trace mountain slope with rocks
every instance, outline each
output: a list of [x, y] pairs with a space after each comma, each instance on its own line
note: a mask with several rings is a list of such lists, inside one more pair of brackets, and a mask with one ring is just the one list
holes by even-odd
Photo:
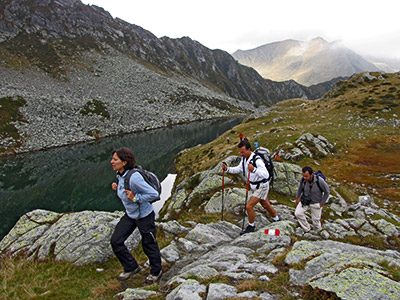
[[[123, 284], [115, 281], [120, 266], [112, 254], [109, 239], [114, 225], [121, 216], [121, 212], [108, 213], [87, 211], [64, 214], [41, 210], [35, 210], [24, 215], [0, 243], [0, 253], [4, 266], [0, 271], [7, 280], [3, 294], [8, 295], [16, 293], [13, 282], [24, 285], [27, 279], [35, 288], [30, 295], [44, 294], [49, 297], [61, 299], [65, 296], [61, 291], [65, 282], [74, 281], [74, 288], [69, 288], [68, 294], [81, 295], [79, 284], [87, 278], [100, 278], [86, 285], [97, 298], [138, 299], [230, 299], [234, 298], [277, 299], [397, 299], [400, 292], [400, 210], [398, 198], [400, 166], [398, 162], [400, 114], [400, 74], [360, 73], [341, 83], [323, 99], [312, 101], [296, 99], [279, 102], [261, 116], [248, 119], [209, 143], [182, 151], [175, 157], [177, 176], [172, 194], [159, 214], [157, 236], [163, 261], [164, 275], [159, 283], [149, 286], [142, 283], [148, 272], [147, 258], [140, 250], [138, 231], [133, 233], [128, 243], [144, 270]], [[239, 175], [222, 174], [221, 161], [235, 167], [239, 162], [236, 143], [227, 143], [227, 136], [231, 141], [238, 140], [238, 133], [244, 133], [252, 144], [256, 139], [261, 146], [269, 148], [271, 155], [280, 154], [280, 158], [274, 161], [276, 171], [273, 185], [268, 197], [282, 220], [274, 223], [263, 207], [256, 205], [256, 231], [240, 236], [247, 181]], [[303, 232], [294, 215], [295, 206], [294, 199], [304, 164], [323, 171], [332, 192], [323, 209], [321, 231]], [[51, 280], [44, 290], [39, 288], [43, 278], [44, 266], [55, 272], [66, 265], [70, 270], [59, 276], [68, 280]], [[223, 222], [222, 217], [222, 175], [225, 180]], [[21, 258], [23, 262], [32, 262], [29, 268], [19, 262]], [[80, 273], [88, 274], [84, 279]], [[84, 295], [75, 299], [86, 299]]]
[[254, 68], [265, 78], [278, 81], [288, 80], [292, 79], [307, 86], [320, 83], [325, 82], [337, 77], [351, 76], [355, 73], [366, 71], [378, 71], [379, 68], [356, 53], [348, 49], [336, 42], [329, 43], [321, 38], [317, 38], [307, 41], [287, 40], [268, 44], [249, 50], [238, 50], [232, 54], [240, 63]]
[[27, 71], [23, 73], [1, 67], [0, 92], [1, 109], [6, 113], [13, 106], [22, 117], [16, 121], [11, 115], [3, 120], [3, 129], [0, 133], [2, 140], [0, 147], [2, 153], [30, 151], [81, 142], [107, 136], [151, 129], [191, 121], [243, 114], [255, 109], [248, 102], [240, 101], [215, 92], [194, 81], [181, 78], [168, 78], [146, 68], [113, 49], [109, 49], [107, 57], [94, 52], [85, 55], [95, 69], [93, 73], [81, 68], [68, 72], [68, 81], [59, 81], [42, 73]]
[[7, 116], [0, 125], [2, 142], [0, 146], [0, 153], [4, 154], [37, 150], [91, 140], [102, 137], [161, 127], [169, 125], [211, 118], [224, 117], [248, 113], [263, 105], [267, 106], [282, 100], [295, 97], [314, 99], [322, 96], [333, 84], [324, 85], [316, 89], [310, 89], [293, 81], [279, 82], [264, 79], [253, 69], [240, 64], [226, 52], [219, 50], [211, 50], [187, 37], [176, 39], [165, 37], [159, 39], [147, 30], [114, 17], [100, 7], [85, 5], [78, 0], [41, 0], [33, 1], [7, 0], [0, 2], [0, 99], [2, 112]]
[[[80, 55], [85, 52], [91, 50], [102, 52], [105, 46], [111, 47], [123, 53], [140, 63], [165, 75], [172, 76], [177, 74], [193, 78], [211, 88], [224, 93], [233, 98], [261, 104], [268, 104], [288, 98], [285, 94], [273, 86], [265, 86], [263, 78], [252, 69], [239, 64], [226, 52], [219, 50], [211, 50], [187, 37], [176, 39], [165, 37], [159, 39], [150, 32], [140, 27], [126, 22], [118, 18], [113, 19], [110, 14], [100, 7], [85, 5], [78, 0], [43, 0], [28, 2], [17, 0], [2, 1], [0, 8], [0, 37], [1, 45], [0, 49], [4, 56], [3, 64], [14, 67], [33, 66], [59, 78], [64, 78], [70, 65], [81, 64]], [[278, 99], [269, 97], [271, 90], [275, 94], [279, 93]], [[297, 92], [300, 98], [306, 94]], [[294, 88], [300, 86], [295, 83]]]

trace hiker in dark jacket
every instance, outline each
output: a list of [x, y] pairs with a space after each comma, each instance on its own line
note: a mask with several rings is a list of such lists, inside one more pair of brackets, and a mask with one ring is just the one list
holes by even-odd
[[321, 230], [321, 221], [322, 207], [326, 202], [329, 196], [330, 191], [329, 187], [323, 178], [319, 176], [314, 175], [312, 167], [305, 166], [302, 170], [302, 175], [296, 196], [296, 206], [295, 215], [300, 225], [306, 234], [308, 232], [312, 229], [311, 228], [305, 216], [305, 212], [310, 208], [313, 226], [313, 229], [317, 232]]
[[247, 178], [250, 170], [250, 186], [253, 191], [253, 194], [247, 203], [246, 209], [248, 216], [249, 224], [241, 234], [243, 234], [255, 231], [255, 218], [254, 207], [258, 202], [265, 208], [266, 208], [273, 218], [274, 221], [279, 221], [279, 218], [267, 198], [269, 190], [269, 181], [268, 183], [269, 174], [262, 159], [254, 159], [255, 153], [252, 152], [250, 142], [242, 140], [238, 146], [240, 155], [243, 157], [239, 165], [235, 167], [227, 167], [227, 165], [222, 162], [222, 168], [229, 173], [245, 173]]
[[134, 172], [130, 178], [129, 183], [131, 190], [126, 190], [124, 186], [124, 178], [130, 170], [134, 168], [136, 163], [135, 155], [130, 149], [123, 147], [113, 152], [111, 162], [113, 170], [117, 172], [117, 179], [118, 183], [112, 183], [112, 189], [116, 191], [125, 208], [125, 214], [119, 221], [111, 238], [111, 243], [113, 251], [123, 266], [124, 272], [119, 275], [118, 280], [126, 280], [134, 274], [138, 273], [141, 269], [127, 248], [124, 242], [137, 227], [142, 237], [142, 244], [143, 250], [149, 259], [151, 268], [149, 276], [146, 278], [146, 282], [151, 283], [158, 281], [161, 277], [162, 271], [160, 252], [156, 238], [155, 215], [152, 204], [148, 202], [158, 197], [158, 192], [146, 182], [139, 172]]

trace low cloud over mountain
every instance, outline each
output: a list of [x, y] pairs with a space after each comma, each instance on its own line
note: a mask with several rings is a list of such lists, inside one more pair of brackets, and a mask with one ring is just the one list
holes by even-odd
[[[321, 38], [316, 38], [309, 41], [288, 40], [267, 44], [251, 50], [239, 50], [232, 54], [240, 63], [254, 68], [265, 78], [277, 81], [294, 80], [300, 83], [308, 86], [331, 80], [331, 79], [342, 76], [350, 76], [355, 73], [366, 71], [377, 71], [383, 68], [382, 64], [377, 65], [371, 62], [337, 42], [330, 43]], [[387, 65], [385, 71], [391, 70], [393, 71], [397, 68]]]

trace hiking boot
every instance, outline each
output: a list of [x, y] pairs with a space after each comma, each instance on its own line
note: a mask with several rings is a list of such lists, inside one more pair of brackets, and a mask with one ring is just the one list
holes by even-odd
[[140, 272], [141, 268], [139, 265], [135, 270], [129, 272], [125, 272], [121, 273], [118, 277], [118, 280], [123, 281], [129, 279], [131, 276]]
[[272, 222], [277, 222], [281, 221], [281, 220], [278, 216], [277, 219], [272, 218]]
[[240, 233], [240, 235], [247, 234], [245, 233], [250, 233], [255, 231], [255, 226], [248, 225], [245, 230]]
[[159, 281], [161, 277], [162, 273], [162, 270], [161, 270], [158, 275], [154, 275], [150, 273], [147, 277], [146, 276], [145, 282], [149, 284], [152, 284]]

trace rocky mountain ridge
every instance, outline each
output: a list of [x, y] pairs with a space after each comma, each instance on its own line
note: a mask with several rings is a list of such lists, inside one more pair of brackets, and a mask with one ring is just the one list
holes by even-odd
[[[0, 21], [0, 40], [4, 45], [2, 50], [9, 53], [11, 57], [24, 55], [28, 62], [56, 75], [61, 77], [66, 70], [68, 63], [74, 63], [81, 52], [93, 49], [101, 51], [104, 45], [110, 46], [144, 64], [169, 75], [177, 74], [189, 76], [209, 86], [234, 98], [262, 104], [266, 104], [287, 98], [270, 97], [270, 89], [274, 90], [275, 95], [279, 89], [265, 86], [263, 78], [252, 69], [239, 64], [226, 52], [219, 50], [211, 50], [187, 37], [179, 39], [172, 39], [165, 37], [159, 39], [151, 33], [140, 27], [126, 22], [118, 18], [113, 19], [109, 13], [99, 7], [83, 5], [79, 0], [40, 0], [27, 3], [22, 1], [14, 0], [9, 0], [2, 3]], [[297, 90], [298, 97], [306, 95], [305, 89], [300, 95]], [[295, 88], [299, 85], [288, 83]]]
[[0, 2], [0, 108], [7, 117], [2, 124], [0, 154], [37, 150], [95, 139], [101, 137], [155, 128], [190, 121], [249, 113], [257, 107], [289, 98], [298, 97], [309, 99], [320, 97], [336, 83], [332, 82], [312, 88], [307, 88], [293, 81], [279, 82], [264, 79], [253, 69], [240, 65], [226, 52], [219, 50], [211, 50], [188, 38], [172, 39], [166, 37], [159, 39], [147, 30], [119, 19], [115, 19], [100, 7], [84, 5], [78, 0], [37, 0], [33, 1], [8, 0]]
[[266, 44], [250, 50], [238, 50], [232, 54], [239, 62], [255, 69], [265, 78], [280, 81], [292, 79], [307, 86], [327, 81], [342, 76], [350, 76], [356, 73], [367, 71], [379, 71], [378, 67], [353, 51], [336, 42], [329, 43], [321, 38], [317, 38], [307, 41], [288, 40]]

